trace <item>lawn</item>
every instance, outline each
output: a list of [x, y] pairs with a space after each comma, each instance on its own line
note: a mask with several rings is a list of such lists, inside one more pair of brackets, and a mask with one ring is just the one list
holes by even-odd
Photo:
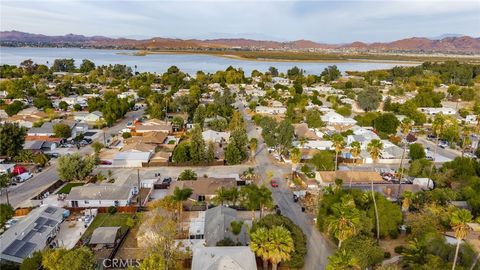
[[112, 215], [107, 213], [98, 213], [94, 220], [93, 221], [87, 229], [82, 237], [84, 239], [89, 238], [92, 234], [95, 229], [99, 227], [114, 227], [118, 226], [122, 227], [122, 231], [126, 229], [127, 227], [127, 221], [129, 217], [132, 217], [132, 214], [124, 213], [117, 213]]
[[85, 184], [83, 183], [68, 183], [62, 187], [57, 193], [58, 194], [69, 194], [72, 188], [78, 186], [82, 186]]

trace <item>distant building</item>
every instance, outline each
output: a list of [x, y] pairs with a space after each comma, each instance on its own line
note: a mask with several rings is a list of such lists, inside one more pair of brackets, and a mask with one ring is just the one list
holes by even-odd
[[434, 107], [422, 107], [418, 108], [419, 111], [425, 113], [423, 114], [431, 115], [435, 115], [441, 113], [445, 115], [455, 115], [457, 112], [457, 110], [453, 108], [441, 107], [438, 108]]
[[193, 250], [192, 266], [191, 269], [196, 270], [256, 270], [257, 268], [255, 256], [249, 247], [233, 246], [235, 247], [198, 247]]
[[283, 115], [286, 113], [287, 109], [286, 107], [274, 107], [262, 106], [258, 106], [255, 108], [255, 112], [259, 114], [263, 114], [278, 115]]

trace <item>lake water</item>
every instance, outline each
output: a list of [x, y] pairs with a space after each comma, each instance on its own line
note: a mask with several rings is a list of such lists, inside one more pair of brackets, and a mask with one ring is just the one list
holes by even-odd
[[297, 66], [305, 70], [307, 74], [318, 74], [322, 72], [324, 68], [330, 65], [335, 65], [342, 71], [364, 71], [378, 69], [387, 69], [398, 65], [409, 66], [414, 64], [404, 62], [358, 62], [354, 61], [348, 62], [337, 62], [333, 61], [321, 62], [302, 62], [262, 61], [257, 61], [233, 59], [215, 56], [198, 54], [177, 54], [173, 53], [163, 54], [152, 54], [144, 56], [139, 56], [131, 55], [136, 51], [120, 50], [111, 50], [68, 48], [20, 48], [0, 47], [0, 64], [6, 64], [17, 65], [24, 60], [30, 59], [37, 63], [51, 65], [56, 58], [73, 58], [78, 67], [83, 59], [89, 59], [98, 65], [119, 64], [125, 64], [133, 68], [137, 64], [137, 71], [144, 72], [144, 71], [162, 73], [166, 71], [170, 66], [175, 65], [183, 71], [193, 75], [199, 70], [211, 73], [221, 70], [225, 70], [230, 65], [237, 68], [242, 68], [246, 73], [246, 75], [250, 75], [252, 70], [267, 71], [270, 66], [274, 66], [281, 72], [285, 72], [292, 67]]

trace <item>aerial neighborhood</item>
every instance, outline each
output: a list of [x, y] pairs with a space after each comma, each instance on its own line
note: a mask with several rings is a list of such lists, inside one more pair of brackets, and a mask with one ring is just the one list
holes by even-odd
[[321, 73], [311, 74], [296, 66], [283, 71], [273, 67], [248, 73], [232, 66], [212, 73], [200, 71], [190, 75], [173, 65], [162, 73], [140, 72], [126, 65], [99, 65], [90, 60], [56, 59], [48, 65], [27, 60], [15, 65], [1, 64], [0, 69], [0, 255], [1, 269], [191, 269], [195, 270], [318, 269], [479, 269], [480, 233], [480, 65], [456, 61], [428, 62], [414, 66], [398, 66], [388, 69], [365, 71], [340, 71], [336, 65], [327, 66]]

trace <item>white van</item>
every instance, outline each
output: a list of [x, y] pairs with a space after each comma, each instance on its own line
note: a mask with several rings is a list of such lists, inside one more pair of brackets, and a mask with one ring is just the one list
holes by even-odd
[[27, 172], [21, 174], [16, 176], [17, 183], [18, 182], [26, 182], [24, 181], [28, 180], [34, 176], [31, 173]]

